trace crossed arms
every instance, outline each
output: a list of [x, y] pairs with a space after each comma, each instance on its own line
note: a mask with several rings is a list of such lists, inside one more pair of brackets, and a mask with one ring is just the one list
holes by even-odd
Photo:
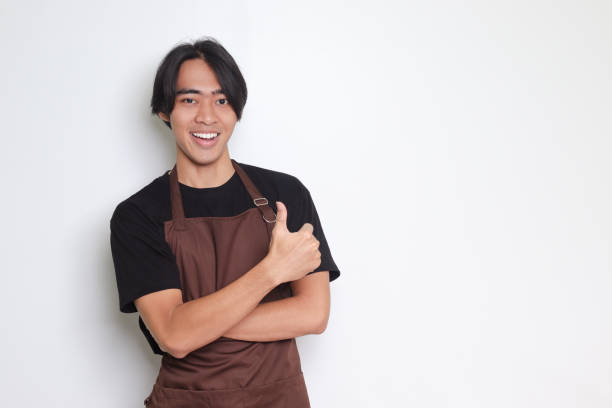
[[162, 350], [177, 358], [182, 358], [190, 352], [207, 344], [222, 336], [240, 340], [255, 341], [273, 341], [297, 337], [307, 334], [320, 334], [325, 330], [329, 315], [330, 304], [329, 271], [321, 271], [309, 274], [298, 280], [290, 282], [293, 296], [281, 300], [259, 303], [262, 298], [277, 285], [264, 263], [260, 263], [240, 278], [218, 291], [206, 296], [183, 303], [180, 289], [168, 289], [148, 294], [135, 300], [135, 305], [147, 327]]
[[325, 330], [329, 315], [330, 304], [329, 271], [321, 271], [307, 275], [303, 278], [290, 283], [294, 296], [280, 300], [261, 303], [248, 315], [223, 335], [226, 337], [240, 340], [257, 341], [272, 341], [297, 337], [308, 334], [320, 334]]

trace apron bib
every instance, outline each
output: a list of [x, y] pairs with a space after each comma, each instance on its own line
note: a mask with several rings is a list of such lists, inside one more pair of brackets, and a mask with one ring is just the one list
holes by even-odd
[[[266, 342], [256, 342], [237, 340], [223, 336], [180, 359], [175, 358], [167, 353], [163, 355], [159, 372], [152, 391], [144, 402], [147, 408], [193, 408], [197, 407], [232, 408], [309, 408], [310, 406], [295, 339]], [[255, 206], [238, 215], [227, 217], [199, 217], [185, 218], [176, 166], [170, 172], [170, 193], [172, 209], [172, 219], [164, 223], [165, 238], [176, 258], [182, 289], [183, 303], [220, 290], [247, 272], [267, 255], [272, 231], [276, 217], [273, 210], [244, 171], [231, 159], [234, 168], [252, 199]], [[292, 296], [290, 284], [286, 281], [268, 293], [261, 302], [277, 300]]]

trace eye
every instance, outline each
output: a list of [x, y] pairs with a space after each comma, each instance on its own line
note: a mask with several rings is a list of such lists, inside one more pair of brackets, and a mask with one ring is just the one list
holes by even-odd
[[218, 102], [222, 105], [226, 105], [228, 103], [226, 98], [222, 98], [216, 101]]
[[189, 104], [192, 104], [188, 101], [194, 101], [194, 102], [196, 101], [192, 98], [184, 98], [180, 101], [183, 102], [185, 102]]

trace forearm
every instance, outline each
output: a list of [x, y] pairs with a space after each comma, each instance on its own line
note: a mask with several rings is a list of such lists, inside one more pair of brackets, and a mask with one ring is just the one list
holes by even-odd
[[169, 342], [172, 346], [174, 355], [183, 356], [217, 339], [252, 312], [265, 295], [275, 287], [276, 283], [270, 275], [264, 260], [235, 281], [221, 289], [206, 296], [181, 304], [174, 309], [170, 318], [169, 331], [171, 338]]
[[266, 342], [293, 338], [309, 334], [314, 334], [318, 333], [318, 323], [302, 298], [298, 296], [294, 296], [288, 298], [259, 304], [256, 308], [237, 324], [227, 331], [223, 336], [240, 340]]

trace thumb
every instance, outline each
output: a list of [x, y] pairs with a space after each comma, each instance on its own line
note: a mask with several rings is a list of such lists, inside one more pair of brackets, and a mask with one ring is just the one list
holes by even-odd
[[284, 229], [287, 229], [287, 209], [285, 205], [280, 201], [276, 201], [277, 212], [276, 217], [276, 223], [275, 227], [279, 226]]

